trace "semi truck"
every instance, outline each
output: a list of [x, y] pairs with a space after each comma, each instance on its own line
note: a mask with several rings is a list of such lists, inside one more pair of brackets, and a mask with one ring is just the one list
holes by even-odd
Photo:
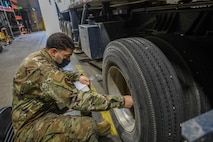
[[213, 0], [70, 0], [70, 4], [66, 10], [58, 12], [61, 30], [69, 35], [73, 40], [77, 49], [75, 53], [83, 52], [92, 60], [102, 60], [102, 70], [104, 89], [107, 94], [124, 95], [128, 94], [132, 96], [134, 100], [134, 107], [130, 109], [114, 109], [110, 111], [113, 121], [121, 139], [125, 142], [179, 142], [183, 140], [181, 133], [182, 123], [206, 112], [212, 109], [213, 103], [213, 68], [212, 64], [213, 58], [211, 50], [213, 46]]

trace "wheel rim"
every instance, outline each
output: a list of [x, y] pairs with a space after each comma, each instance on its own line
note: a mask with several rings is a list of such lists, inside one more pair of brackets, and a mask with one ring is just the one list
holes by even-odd
[[[120, 69], [114, 66], [111, 66], [108, 72], [107, 78], [108, 76], [107, 82], [108, 90], [109, 94], [117, 95], [119, 96], [123, 96], [128, 94], [131, 95], [129, 88], [126, 82], [126, 80], [123, 74], [120, 70]], [[115, 108], [113, 111], [116, 117], [120, 124], [123, 128], [124, 129], [128, 132], [132, 132], [134, 130], [135, 126], [135, 115], [134, 108], [128, 109], [124, 108], [120, 109]]]

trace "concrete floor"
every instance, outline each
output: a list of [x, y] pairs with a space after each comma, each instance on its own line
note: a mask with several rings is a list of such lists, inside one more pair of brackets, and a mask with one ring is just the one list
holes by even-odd
[[17, 37], [13, 40], [12, 44], [5, 46], [0, 54], [0, 97], [1, 95], [0, 104], [0, 108], [6, 106], [10, 106], [12, 102], [12, 83], [13, 77], [17, 69], [24, 58], [29, 54], [40, 49], [41, 48], [45, 46], [46, 39], [46, 35], [45, 32], [35, 32], [35, 33], [24, 35]]
[[[0, 54], [0, 93], [1, 97], [0, 102], [0, 108], [4, 107], [5, 106], [11, 106], [12, 102], [12, 83], [13, 77], [17, 69], [22, 61], [27, 55], [40, 49], [44, 47], [45, 47], [47, 37], [45, 31], [40, 31], [42, 32], [36, 32], [24, 35], [20, 35], [19, 37], [16, 37], [12, 44], [5, 46], [3, 50]], [[71, 62], [68, 66], [63, 69], [68, 70], [78, 71], [92, 79], [92, 87], [94, 91], [99, 93], [104, 94], [103, 83], [102, 85], [101, 68], [101, 61], [97, 60], [96, 61], [92, 61], [83, 53], [81, 54], [74, 54], [71, 58]], [[118, 136], [112, 136], [111, 134], [107, 136], [102, 138], [101, 138], [100, 142], [119, 142], [121, 141]], [[98, 112], [94, 112], [92, 113], [94, 118], [98, 122], [110, 116], [105, 116]], [[72, 116], [72, 114], [77, 115], [80, 113], [76, 112], [70, 111]], [[114, 127], [112, 126], [111, 131], [115, 130], [116, 131]], [[105, 111], [104, 114], [106, 115]]]

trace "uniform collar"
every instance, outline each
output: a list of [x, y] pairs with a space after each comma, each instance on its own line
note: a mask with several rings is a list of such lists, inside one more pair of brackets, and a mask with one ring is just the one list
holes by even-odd
[[47, 59], [49, 61], [55, 65], [56, 67], [57, 65], [55, 61], [54, 61], [45, 48], [42, 48], [41, 50], [41, 54], [45, 56]]

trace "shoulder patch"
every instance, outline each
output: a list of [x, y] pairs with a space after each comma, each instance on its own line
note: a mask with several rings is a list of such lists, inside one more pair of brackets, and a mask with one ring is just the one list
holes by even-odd
[[57, 71], [54, 75], [53, 80], [58, 81], [56, 82], [61, 82], [64, 77], [64, 73], [59, 71]]

